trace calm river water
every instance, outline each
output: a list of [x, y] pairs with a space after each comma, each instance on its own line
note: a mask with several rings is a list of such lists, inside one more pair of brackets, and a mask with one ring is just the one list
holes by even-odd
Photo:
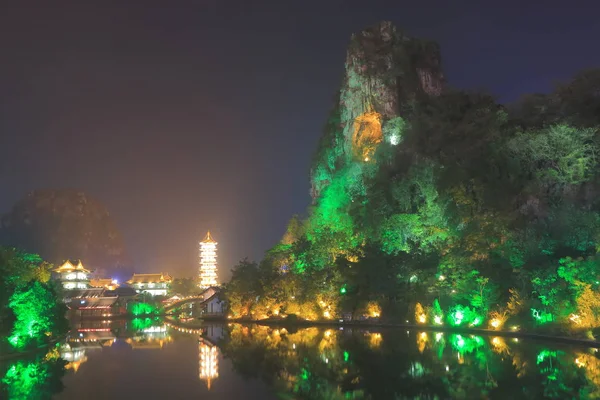
[[566, 399], [600, 398], [600, 354], [595, 349], [519, 339], [396, 329], [314, 328], [287, 329], [255, 326], [208, 324], [198, 331], [157, 319], [136, 319], [131, 321], [91, 322], [75, 325], [68, 339], [46, 354], [0, 364], [1, 389], [0, 398], [19, 399], [200, 399], [526, 399], [547, 398]]

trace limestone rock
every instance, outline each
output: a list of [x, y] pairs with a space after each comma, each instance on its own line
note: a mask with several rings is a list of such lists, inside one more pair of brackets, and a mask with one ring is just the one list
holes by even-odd
[[403, 112], [417, 96], [437, 96], [443, 91], [445, 82], [442, 70], [439, 46], [434, 42], [412, 38], [397, 30], [391, 22], [384, 21], [353, 35], [347, 52], [343, 83], [339, 93], [339, 102], [334, 113], [340, 118], [335, 126], [329, 124], [320, 145], [341, 147], [334, 151], [320, 151], [313, 163], [311, 174], [311, 194], [314, 200], [328, 183], [328, 171], [340, 163], [331, 158], [345, 157], [346, 161], [355, 160], [367, 161], [383, 138], [383, 133], [388, 122], [403, 116]]

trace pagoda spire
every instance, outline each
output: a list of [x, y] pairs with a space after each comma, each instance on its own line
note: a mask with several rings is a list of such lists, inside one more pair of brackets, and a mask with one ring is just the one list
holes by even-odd
[[212, 237], [209, 230], [207, 233], [204, 238], [202, 242], [203, 243], [217, 243]]

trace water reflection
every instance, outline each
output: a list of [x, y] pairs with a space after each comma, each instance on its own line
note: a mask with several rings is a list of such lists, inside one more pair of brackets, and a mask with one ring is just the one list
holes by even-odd
[[[305, 399], [385, 399], [408, 398], [438, 399], [509, 398], [600, 398], [600, 358], [597, 350], [495, 336], [483, 336], [437, 332], [421, 332], [392, 329], [379, 331], [347, 328], [323, 329], [314, 327], [298, 329], [234, 324], [225, 325], [215, 324], [191, 327], [149, 318], [108, 322], [99, 321], [76, 325], [65, 341], [44, 355], [0, 364], [1, 398], [22, 399], [46, 399], [64, 390], [57, 398], [75, 398], [85, 395], [88, 399], [156, 397], [179, 393], [186, 398], [268, 398], [283, 397]], [[106, 392], [89, 391], [89, 387], [99, 382], [99, 376], [103, 376]]]
[[201, 380], [205, 381], [209, 390], [211, 387], [211, 382], [215, 380], [218, 376], [218, 349], [216, 345], [205, 339], [199, 339], [199, 376]]
[[499, 398], [600, 398], [600, 361], [597, 350], [564, 346], [499, 337], [485, 337], [473, 335], [389, 330], [378, 332], [348, 329], [341, 330], [309, 328], [291, 332], [286, 330], [261, 326], [251, 327], [232, 325], [229, 337], [222, 345], [223, 354], [232, 359], [237, 370], [248, 377], [262, 377], [273, 387], [291, 393], [296, 398], [319, 399], [363, 398], [384, 399], [407, 398]]

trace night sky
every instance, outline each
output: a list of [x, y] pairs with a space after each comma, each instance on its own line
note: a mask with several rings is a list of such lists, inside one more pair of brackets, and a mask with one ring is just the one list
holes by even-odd
[[[264, 251], [280, 239], [290, 215], [303, 212], [309, 203], [309, 163], [342, 76], [345, 52], [351, 33], [380, 20], [390, 20], [410, 35], [437, 40], [441, 44], [444, 70], [450, 86], [488, 90], [504, 103], [526, 92], [545, 92], [583, 68], [600, 66], [598, 6], [596, 1], [502, 1], [312, 1], [180, 1], [97, 2], [95, 7], [77, 2], [5, 1], [0, 8], [0, 188], [0, 212], [5, 212], [28, 191], [38, 188], [79, 188], [103, 202], [115, 218], [138, 272], [166, 271], [178, 276], [191, 276], [197, 269], [197, 242], [209, 228], [219, 242], [220, 274], [226, 279], [233, 264], [244, 256], [260, 260]], [[179, 4], [170, 9], [157, 4]]]

